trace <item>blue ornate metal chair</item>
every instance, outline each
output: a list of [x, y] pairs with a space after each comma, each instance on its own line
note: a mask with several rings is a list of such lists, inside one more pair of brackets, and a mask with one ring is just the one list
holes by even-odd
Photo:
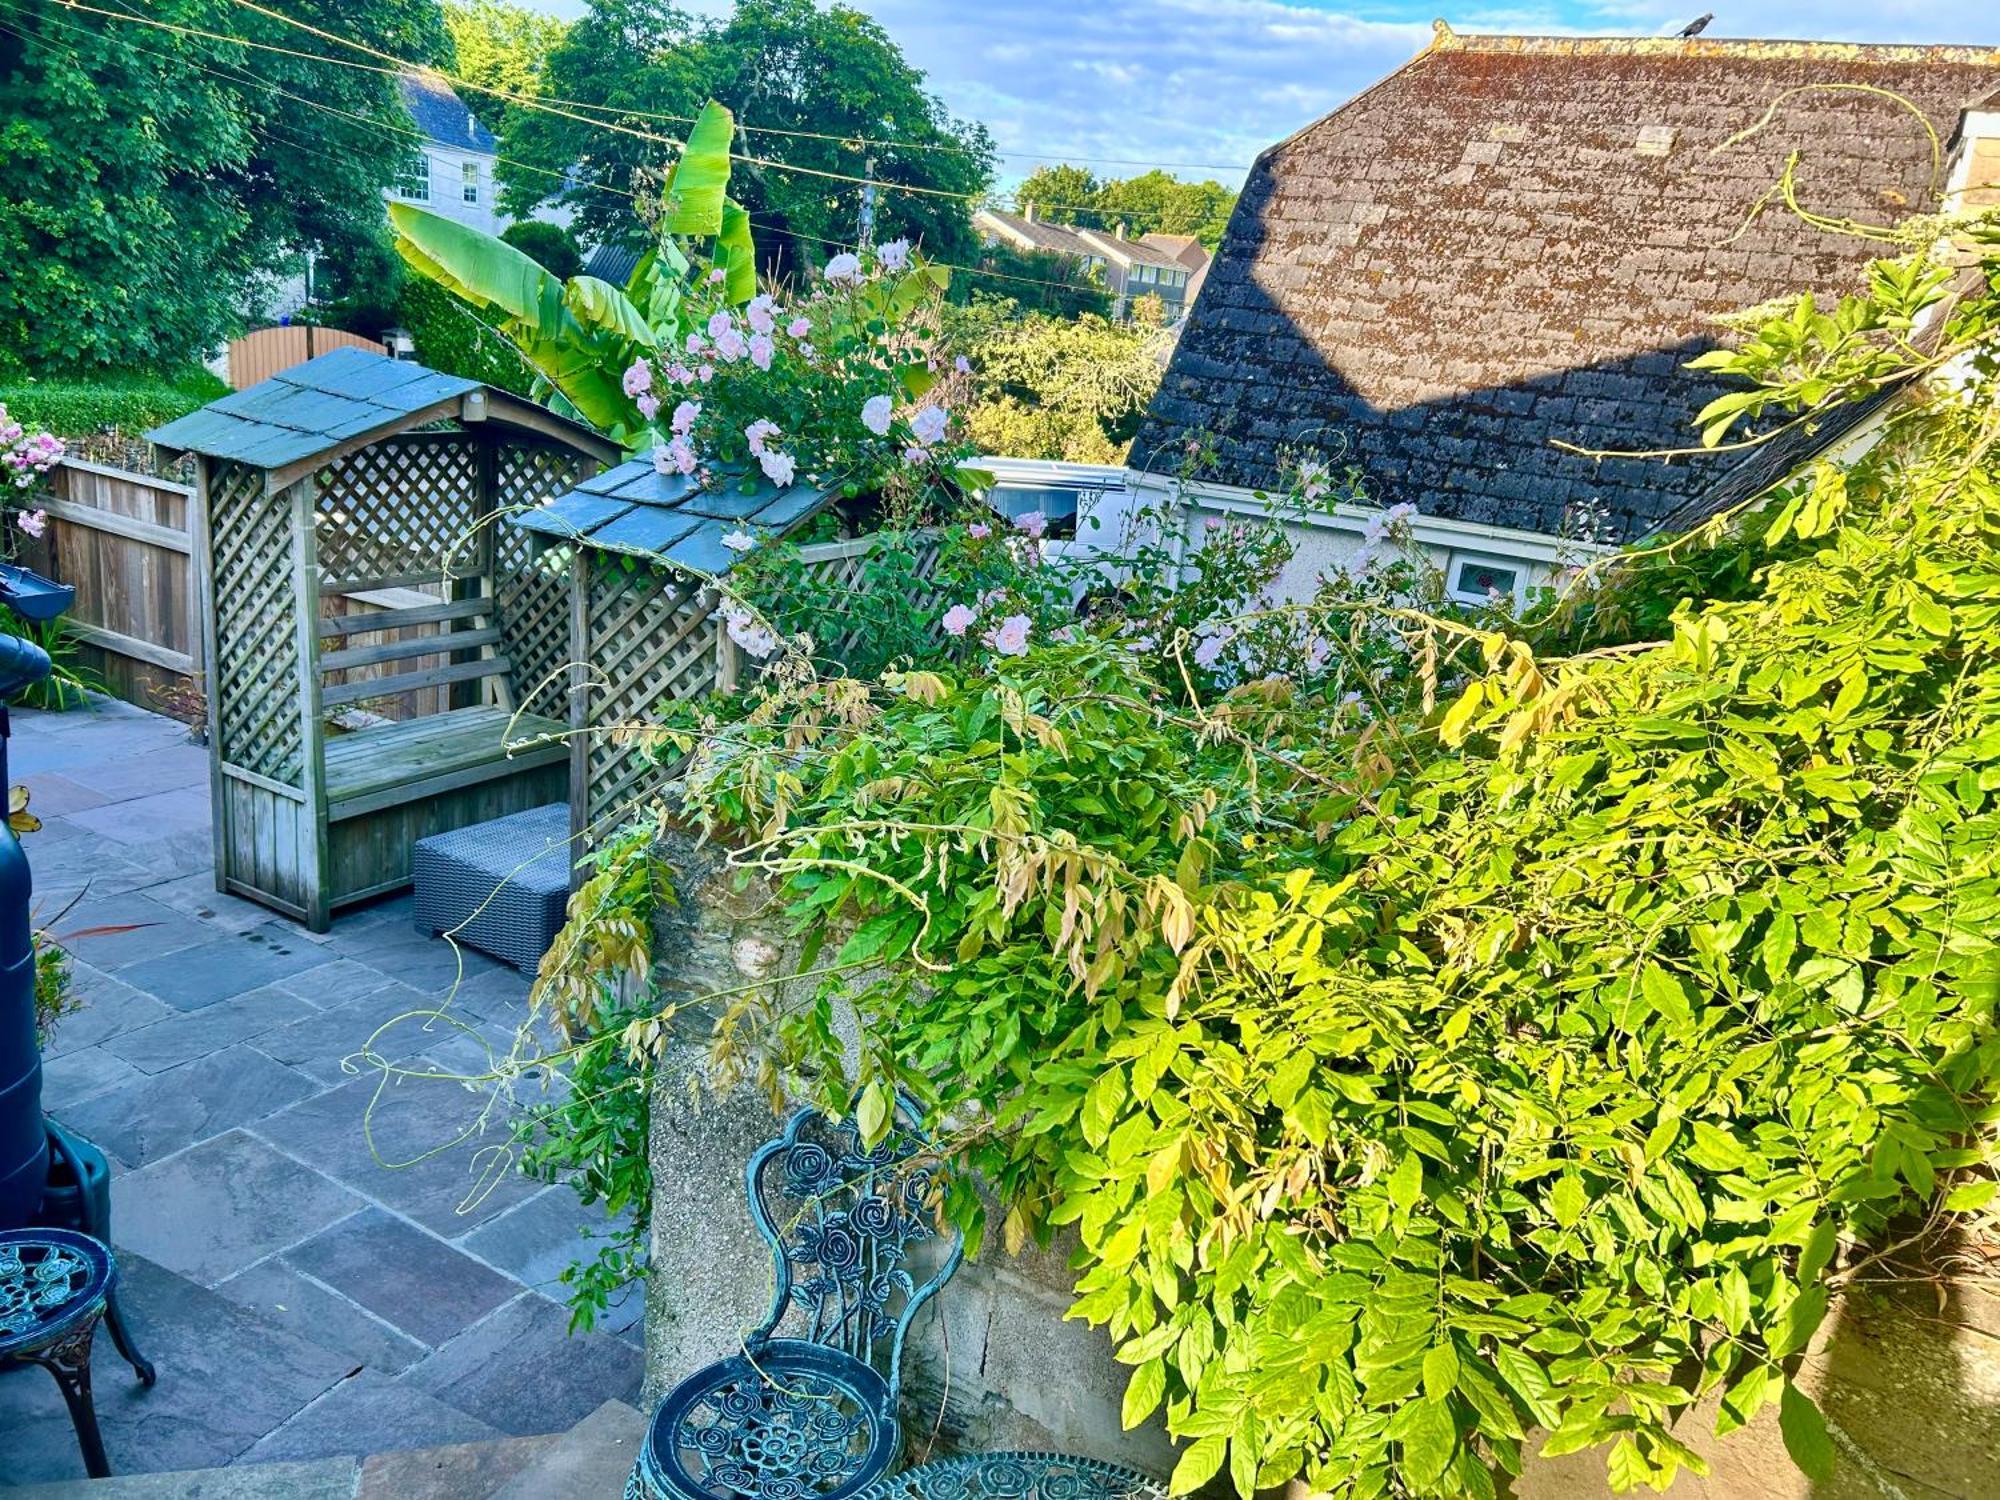
[[90, 1478], [108, 1477], [110, 1471], [95, 1414], [91, 1383], [91, 1351], [94, 1332], [116, 1280], [116, 1265], [108, 1247], [84, 1234], [57, 1228], [0, 1231], [0, 1365], [35, 1364], [50, 1372], [64, 1396]]
[[932, 1199], [935, 1171], [911, 1106], [899, 1100], [898, 1129], [873, 1150], [864, 1150], [857, 1129], [809, 1109], [793, 1114], [782, 1134], [754, 1153], [745, 1171], [751, 1214], [772, 1253], [774, 1296], [766, 1317], [737, 1354], [706, 1366], [679, 1384], [660, 1402], [626, 1492], [628, 1500], [848, 1500], [888, 1472], [901, 1456], [902, 1434], [897, 1412], [904, 1342], [915, 1315], [958, 1269], [964, 1247], [958, 1234], [938, 1234]]

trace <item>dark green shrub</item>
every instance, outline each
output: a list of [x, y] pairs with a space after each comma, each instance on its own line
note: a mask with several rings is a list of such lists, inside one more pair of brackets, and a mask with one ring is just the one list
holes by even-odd
[[553, 275], [566, 281], [580, 274], [583, 268], [583, 255], [575, 239], [567, 229], [554, 224], [536, 220], [527, 220], [512, 225], [499, 236], [502, 240], [530, 256]]
[[416, 360], [435, 370], [476, 380], [525, 396], [530, 394], [535, 374], [515, 348], [456, 297], [431, 282], [412, 276], [405, 282], [398, 308], [401, 323], [414, 340]]

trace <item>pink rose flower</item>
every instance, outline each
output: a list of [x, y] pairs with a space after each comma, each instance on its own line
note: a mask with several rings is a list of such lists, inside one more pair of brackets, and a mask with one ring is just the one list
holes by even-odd
[[968, 535], [974, 540], [983, 540], [991, 537], [991, 527], [985, 522], [974, 522], [968, 528]]
[[828, 262], [823, 274], [826, 281], [837, 284], [851, 283], [860, 280], [860, 260], [852, 253], [843, 253], [834, 257]]
[[775, 303], [768, 294], [760, 294], [746, 307], [745, 318], [754, 333], [770, 334], [775, 326]]
[[892, 272], [900, 271], [907, 263], [911, 246], [906, 238], [900, 238], [881, 245], [877, 252], [878, 263], [885, 270]]
[[731, 328], [715, 340], [715, 353], [724, 363], [732, 363], [744, 357], [749, 351], [749, 344], [742, 334]]
[[23, 532], [34, 538], [41, 538], [46, 531], [47, 517], [45, 510], [38, 509], [32, 512], [19, 513], [16, 517], [16, 523]]
[[690, 432], [694, 423], [698, 418], [702, 408], [699, 402], [684, 400], [678, 404], [674, 411], [671, 421], [672, 432], [684, 436]]
[[793, 484], [796, 474], [796, 462], [789, 454], [767, 448], [760, 456], [760, 465], [765, 475], [777, 485], [784, 486]]
[[927, 446], [937, 444], [945, 435], [948, 419], [944, 408], [926, 404], [911, 419], [911, 427], [921, 443]]
[[868, 430], [878, 436], [887, 435], [893, 419], [893, 401], [888, 395], [878, 395], [867, 399], [861, 410], [861, 420]]
[[803, 316], [797, 316], [787, 326], [786, 331], [789, 336], [796, 340], [807, 338], [811, 330], [810, 320]]
[[940, 622], [943, 629], [951, 636], [962, 638], [977, 619], [977, 611], [961, 603], [954, 605], [944, 613]]
[[1031, 622], [1026, 615], [1017, 614], [1008, 617], [985, 637], [986, 643], [999, 655], [1019, 657], [1027, 652]]
[[661, 407], [661, 402], [659, 397], [649, 392], [637, 396], [636, 404], [643, 418], [648, 421], [654, 420], [657, 416]]
[[753, 455], [762, 456], [768, 439], [779, 434], [780, 430], [778, 425], [768, 419], [760, 418], [744, 430], [749, 448]]
[[1031, 511], [1016, 517], [1013, 523], [1014, 527], [1029, 538], [1038, 540], [1044, 536], [1047, 528], [1047, 520], [1044, 514], [1039, 511]]
[[761, 370], [770, 370], [775, 347], [772, 338], [760, 333], [749, 339], [749, 355], [754, 366]]
[[714, 368], [711, 364], [703, 363], [696, 372], [699, 383], [706, 384], [711, 382], [715, 373]]
[[634, 362], [623, 374], [622, 385], [626, 396], [635, 398], [642, 393], [651, 390], [653, 373], [649, 363], [643, 359]]

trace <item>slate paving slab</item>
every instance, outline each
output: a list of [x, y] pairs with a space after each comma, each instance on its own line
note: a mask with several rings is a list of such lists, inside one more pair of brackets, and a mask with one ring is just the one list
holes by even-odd
[[388, 1446], [411, 1449], [488, 1440], [504, 1434], [461, 1409], [435, 1399], [373, 1369], [362, 1369], [258, 1441], [243, 1457], [249, 1463], [375, 1453]]
[[[126, 800], [108, 801], [103, 805], [69, 815], [71, 823], [125, 844], [146, 844], [160, 837], [185, 832], [195, 832], [207, 837], [213, 832], [207, 798], [189, 795], [183, 782], [175, 782], [173, 788]], [[82, 784], [105, 795], [115, 795], [102, 780], [87, 780]], [[206, 779], [205, 763], [200, 774]]]
[[122, 1033], [101, 1045], [145, 1073], [162, 1072], [318, 1014], [310, 1003], [275, 986], [262, 986], [195, 1011], [169, 1011], [165, 1019]]
[[114, 1174], [112, 1182], [113, 1223], [119, 1247], [135, 1250], [154, 1262], [209, 1287], [363, 1209], [364, 1199], [239, 1129], [209, 1140], [135, 1172]]
[[327, 962], [324, 951], [294, 929], [273, 922], [241, 933], [223, 934], [199, 945], [123, 967], [120, 977], [180, 1010], [194, 1010]]
[[105, 895], [88, 895], [63, 917], [59, 930], [78, 934], [64, 943], [74, 957], [110, 973], [133, 963], [189, 948], [216, 938], [213, 928], [161, 904], [140, 891]]
[[459, 1237], [540, 1190], [515, 1169], [507, 1109], [450, 1081], [383, 1077], [378, 1071], [306, 1099], [257, 1124], [255, 1132], [310, 1165], [447, 1238]]
[[[562, 1302], [566, 1290], [560, 1280], [562, 1272], [577, 1261], [590, 1259], [630, 1216], [614, 1221], [602, 1214], [601, 1206], [584, 1207], [571, 1187], [557, 1183], [467, 1235], [461, 1242], [465, 1249], [547, 1297]], [[640, 1298], [632, 1297], [629, 1308], [619, 1309], [598, 1325], [603, 1332], [621, 1332], [642, 1311]]]
[[[256, 1049], [330, 1087], [379, 1068], [371, 1059], [402, 1063], [454, 1033], [453, 1023], [435, 1015], [425, 998], [410, 987], [378, 978], [377, 988], [355, 999], [321, 1010], [313, 1010], [258, 1037]], [[294, 1003], [304, 1008], [310, 1003], [299, 999]]]
[[436, 1238], [379, 1209], [367, 1209], [287, 1252], [285, 1261], [341, 1293], [403, 1333], [430, 1346], [438, 1346], [518, 1293], [518, 1284]]
[[81, 1008], [60, 1018], [43, 1050], [45, 1060], [97, 1045], [111, 1038], [167, 1018], [177, 1013], [153, 996], [82, 961], [72, 959], [72, 990], [82, 1002]]
[[519, 1435], [565, 1429], [582, 1420], [609, 1398], [636, 1402], [643, 1373], [644, 1355], [626, 1342], [598, 1334], [568, 1334], [568, 1311], [534, 1293], [523, 1293], [416, 1365], [402, 1378], [403, 1382], [473, 1414], [507, 1434]]
[[[323, 950], [320, 963], [277, 980], [278, 987], [323, 1009], [345, 1004], [400, 983], [379, 967], [340, 957]], [[412, 997], [419, 996], [418, 990], [410, 989]]]
[[272, 1257], [218, 1284], [215, 1289], [222, 1295], [299, 1336], [386, 1374], [397, 1374], [430, 1352], [426, 1346], [404, 1335], [345, 1296], [299, 1270], [281, 1257]]
[[44, 1059], [42, 1081], [44, 1107], [50, 1109], [84, 1100], [109, 1089], [133, 1082], [142, 1076], [140, 1069], [104, 1046], [79, 1049]]
[[312, 1094], [317, 1087], [312, 1079], [241, 1044], [147, 1077], [132, 1085], [100, 1094], [71, 1105], [51, 1106], [57, 1119], [90, 1139], [127, 1167], [139, 1167], [221, 1132], [254, 1121]]

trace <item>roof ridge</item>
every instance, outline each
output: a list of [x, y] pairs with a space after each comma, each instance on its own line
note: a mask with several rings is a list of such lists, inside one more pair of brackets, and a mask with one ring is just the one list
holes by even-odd
[[1430, 50], [1553, 56], [1659, 56], [1722, 57], [1753, 60], [1813, 60], [1890, 63], [1968, 63], [2000, 66], [2000, 48], [1971, 45], [1867, 43], [1804, 40], [1658, 36], [1594, 36], [1457, 33], [1442, 19], [1433, 22], [1434, 38]]

